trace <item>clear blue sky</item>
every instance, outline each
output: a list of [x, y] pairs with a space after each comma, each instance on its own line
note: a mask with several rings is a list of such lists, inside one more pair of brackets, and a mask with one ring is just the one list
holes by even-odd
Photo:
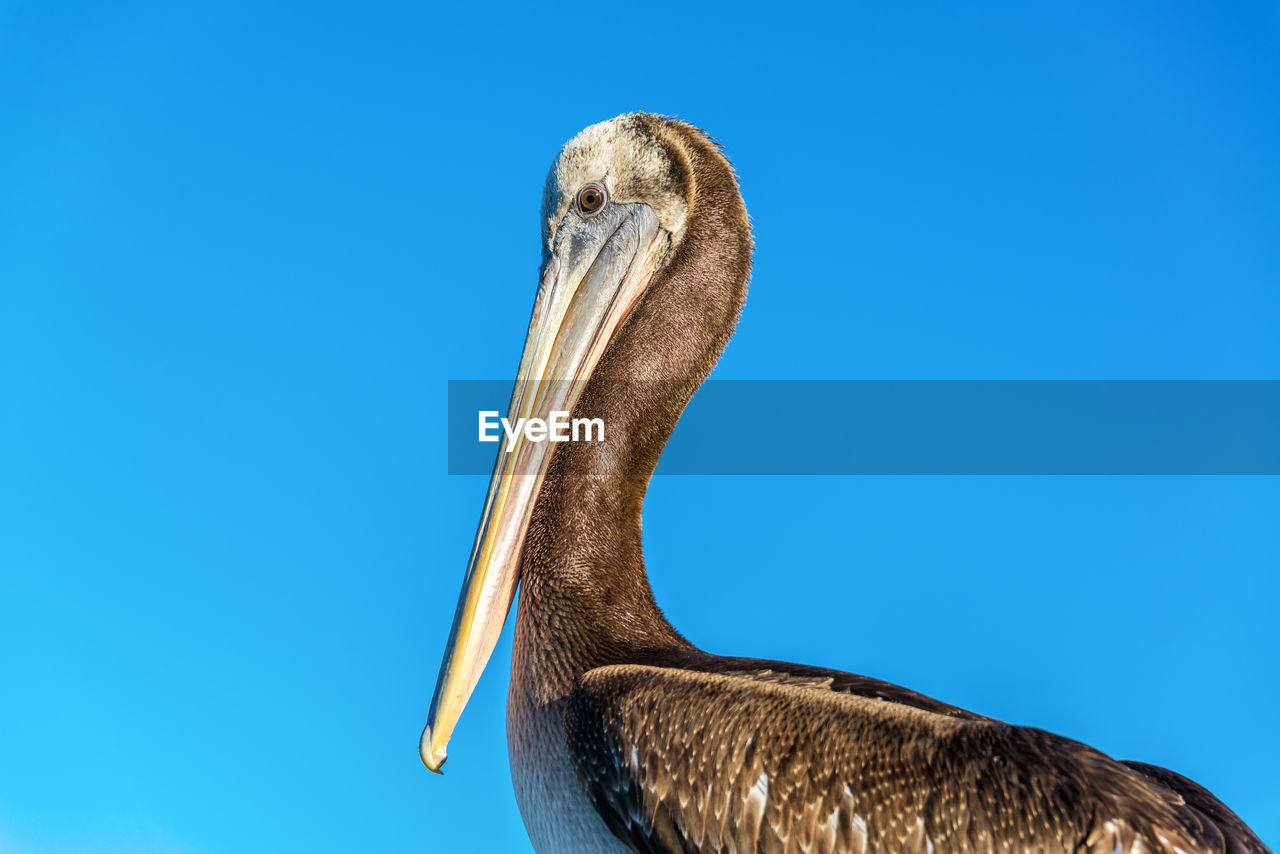
[[[484, 478], [445, 476], [445, 381], [511, 375], [536, 285], [540, 185], [557, 147], [584, 125], [633, 109], [678, 114], [719, 136], [738, 167], [758, 238], [755, 277], [742, 324], [716, 375], [727, 378], [1280, 378], [1280, 14], [1273, 3], [1005, 3], [939, 14], [933, 7], [598, 4], [465, 5], [438, 15], [420, 3], [18, 2], [0, 2], [0, 820], [2, 854], [528, 850], [509, 785], [503, 723], [509, 640], [504, 640], [457, 733], [444, 779], [425, 772], [415, 750], [482, 499]], [[646, 509], [645, 540], [659, 602], [692, 640], [716, 652], [784, 658], [874, 674], [995, 716], [1060, 732], [1119, 756], [1166, 764], [1203, 782], [1280, 847], [1280, 646], [1273, 623], [1280, 605], [1280, 478], [1210, 477], [665, 477], [654, 483]]]

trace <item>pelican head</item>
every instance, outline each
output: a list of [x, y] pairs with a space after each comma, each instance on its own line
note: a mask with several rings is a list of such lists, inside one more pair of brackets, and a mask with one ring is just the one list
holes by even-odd
[[[733, 327], [743, 296], [742, 283], [726, 277], [720, 291], [701, 301], [679, 293], [657, 294], [671, 280], [698, 218], [700, 192], [715, 192], [718, 183], [699, 185], [699, 163], [715, 161], [738, 197], [732, 171], [712, 142], [689, 125], [649, 114], [629, 114], [586, 128], [563, 147], [549, 171], [542, 204], [543, 261], [540, 281], [508, 414], [508, 418], [547, 418], [552, 411], [572, 412], [604, 362], [612, 363], [609, 373], [656, 379], [692, 380], [680, 408], [710, 368]], [[434, 772], [442, 767], [451, 733], [495, 646], [520, 579], [521, 554], [533, 510], [556, 446], [548, 442], [530, 442], [521, 434], [510, 451], [499, 451], [420, 747], [421, 760]], [[670, 347], [670, 335], [678, 334], [693, 347]], [[716, 290], [717, 277], [703, 275], [699, 285]], [[749, 235], [741, 250], [743, 270], [749, 262]], [[649, 341], [643, 359], [636, 344], [636, 338]], [[747, 234], [745, 210], [740, 212], [740, 232]], [[663, 353], [652, 342], [668, 339]]]

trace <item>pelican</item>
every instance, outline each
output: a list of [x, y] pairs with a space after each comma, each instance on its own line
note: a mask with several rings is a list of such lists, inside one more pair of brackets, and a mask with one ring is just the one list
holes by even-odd
[[736, 325], [749, 277], [753, 237], [735, 173], [716, 142], [691, 124], [650, 114], [629, 114], [586, 128], [563, 147], [550, 170], [543, 198], [541, 279], [509, 409], [512, 420], [566, 411], [605, 422], [603, 442], [537, 442], [526, 431], [498, 455], [419, 750], [426, 767], [439, 772], [452, 731], [492, 652], [520, 584], [507, 717], [509, 755], [516, 798], [535, 851], [676, 853], [1081, 851], [1099, 854], [1262, 854], [1268, 850], [1244, 823], [1207, 790], [1168, 769], [1114, 759], [1077, 741], [979, 715], [873, 678], [810, 666], [709, 654], [693, 646], [664, 618], [648, 585], [641, 545], [641, 512], [648, 481], [681, 412], [713, 366]]

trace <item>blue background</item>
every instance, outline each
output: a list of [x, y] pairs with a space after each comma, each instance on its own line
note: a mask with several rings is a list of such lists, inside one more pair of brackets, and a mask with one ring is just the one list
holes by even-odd
[[[652, 4], [467, 5], [436, 14], [417, 4], [5, 2], [0, 19], [0, 852], [527, 851], [508, 781], [503, 723], [509, 634], [464, 716], [443, 780], [422, 769], [415, 750], [484, 491], [484, 478], [445, 476], [446, 380], [511, 375], [536, 285], [539, 189], [556, 148], [582, 126], [635, 108], [680, 115], [717, 134], [738, 167], [759, 240], [753, 287], [740, 328], [716, 375], [725, 378], [1280, 379], [1280, 16], [1274, 3], [985, 4], [979, 9]], [[1215, 790], [1274, 846], [1280, 845], [1277, 635], [1280, 480], [1263, 477], [663, 477], [653, 483], [644, 523], [654, 588], [674, 624], [711, 651], [791, 659], [878, 675], [987, 714], [1068, 734], [1118, 756], [1171, 765]], [[798, 414], [749, 427], [836, 440], [819, 416]]]

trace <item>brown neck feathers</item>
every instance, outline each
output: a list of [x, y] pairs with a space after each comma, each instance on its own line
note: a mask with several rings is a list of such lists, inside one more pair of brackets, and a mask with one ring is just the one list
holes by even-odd
[[691, 125], [653, 118], [651, 131], [667, 145], [689, 202], [685, 226], [648, 289], [602, 357], [574, 411], [574, 417], [599, 417], [605, 422], [605, 442], [566, 443], [557, 447], [533, 513], [524, 551], [520, 611], [523, 641], [537, 645], [539, 657], [554, 659], [561, 677], [571, 679], [592, 666], [644, 659], [648, 653], [690, 646], [661, 615], [647, 581], [641, 544], [641, 512], [648, 481], [683, 409], [718, 359], [737, 322], [750, 270], [751, 237], [747, 216], [732, 169], [715, 144]]

